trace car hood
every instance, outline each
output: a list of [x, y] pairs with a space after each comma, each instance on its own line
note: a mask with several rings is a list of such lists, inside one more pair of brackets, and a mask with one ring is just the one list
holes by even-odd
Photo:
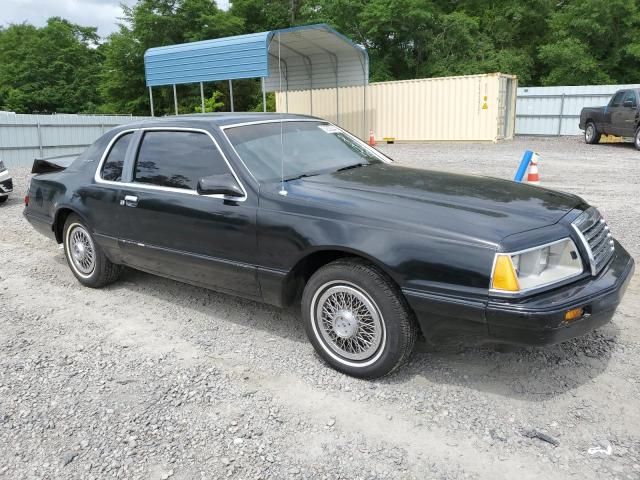
[[506, 236], [556, 223], [568, 212], [583, 202], [578, 196], [501, 179], [403, 167], [389, 164], [376, 164], [349, 170], [303, 178], [289, 183], [291, 198], [304, 197], [308, 200], [319, 199], [325, 204], [331, 205], [336, 215], [347, 215], [353, 219], [374, 219], [390, 226], [401, 223], [401, 228], [418, 229], [433, 229], [458, 233], [464, 236], [497, 243]]

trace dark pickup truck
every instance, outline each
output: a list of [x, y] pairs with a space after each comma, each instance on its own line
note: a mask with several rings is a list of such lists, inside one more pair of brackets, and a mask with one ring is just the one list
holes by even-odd
[[633, 138], [636, 149], [640, 150], [640, 111], [638, 107], [639, 103], [640, 89], [624, 89], [616, 92], [606, 107], [591, 107], [583, 108], [581, 112], [579, 127], [585, 131], [585, 142], [591, 144], [598, 143], [602, 135], [613, 135]]

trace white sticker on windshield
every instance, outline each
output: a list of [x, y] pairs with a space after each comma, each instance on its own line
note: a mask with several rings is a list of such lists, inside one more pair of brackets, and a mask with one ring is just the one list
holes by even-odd
[[340, 133], [341, 133], [341, 130], [337, 127], [333, 125], [318, 125], [318, 129], [319, 128], [327, 133], [335, 134]]

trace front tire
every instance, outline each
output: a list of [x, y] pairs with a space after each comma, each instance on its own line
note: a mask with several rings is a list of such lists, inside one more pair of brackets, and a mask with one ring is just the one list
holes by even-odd
[[640, 150], [640, 129], [639, 127], [636, 131], [634, 138], [634, 145], [637, 150]]
[[352, 376], [363, 378], [377, 378], [389, 374], [407, 361], [413, 349], [418, 331], [414, 316], [398, 287], [377, 267], [357, 259], [346, 259], [333, 262], [319, 269], [308, 281], [302, 296], [302, 313], [308, 338], [319, 355], [335, 369]]
[[0, 197], [0, 204], [6, 202], [8, 200], [8, 196], [4, 196]]
[[601, 138], [601, 134], [598, 130], [594, 122], [590, 121], [586, 123], [585, 132], [585, 142], [588, 144], [598, 144]]
[[72, 214], [66, 219], [63, 232], [63, 240], [65, 256], [72, 272], [82, 285], [93, 288], [99, 288], [114, 282], [120, 275], [122, 267], [111, 262], [106, 256], [99, 245], [95, 242], [90, 230], [84, 223], [79, 216]]

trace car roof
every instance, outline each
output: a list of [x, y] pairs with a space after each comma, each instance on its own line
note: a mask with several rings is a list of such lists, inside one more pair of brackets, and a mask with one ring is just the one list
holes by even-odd
[[214, 113], [194, 114], [160, 117], [146, 120], [138, 122], [121, 125], [121, 128], [137, 128], [157, 126], [164, 126], [168, 127], [173, 126], [191, 127], [216, 126], [220, 127], [234, 124], [275, 120], [315, 119], [320, 121], [324, 120], [307, 115], [280, 113], [242, 112], [225, 112], [221, 113]]

